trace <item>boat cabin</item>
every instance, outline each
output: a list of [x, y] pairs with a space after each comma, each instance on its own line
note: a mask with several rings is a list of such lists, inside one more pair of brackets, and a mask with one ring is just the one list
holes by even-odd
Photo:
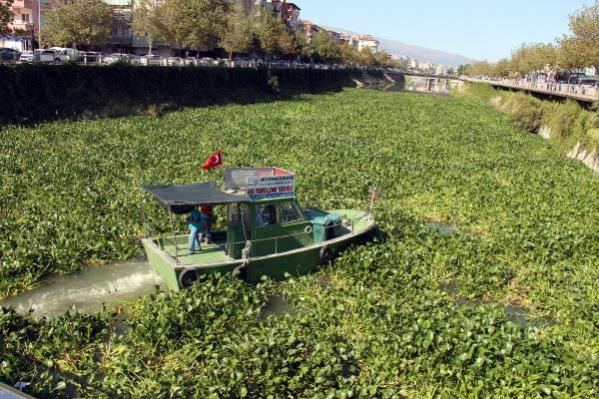
[[245, 193], [250, 201], [228, 204], [227, 219], [227, 253], [233, 259], [240, 259], [247, 242], [251, 241], [251, 256], [262, 256], [303, 247], [314, 243], [311, 224], [298, 205], [295, 195], [295, 174], [278, 168], [261, 168], [257, 169], [227, 169], [225, 176], [225, 192]]

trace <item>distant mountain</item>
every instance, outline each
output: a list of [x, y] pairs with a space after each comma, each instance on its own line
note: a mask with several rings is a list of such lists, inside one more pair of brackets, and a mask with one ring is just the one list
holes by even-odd
[[[463, 56], [439, 50], [436, 50], [418, 46], [411, 45], [398, 41], [376, 37], [380, 42], [381, 48], [389, 53], [406, 56], [417, 59], [419, 61], [426, 61], [444, 65], [456, 67], [463, 64], [473, 63], [473, 60]], [[358, 33], [336, 28], [326, 28], [328, 29], [353, 35]]]
[[379, 38], [381, 48], [390, 53], [408, 56], [416, 59], [420, 61], [427, 61], [439, 64], [456, 67], [462, 64], [467, 64], [472, 62], [472, 60], [460, 55], [449, 53], [444, 51], [425, 48], [417, 46], [409, 45], [399, 41], [397, 41]]

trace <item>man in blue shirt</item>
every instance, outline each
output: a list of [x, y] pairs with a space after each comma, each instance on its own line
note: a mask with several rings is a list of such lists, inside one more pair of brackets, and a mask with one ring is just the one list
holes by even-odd
[[189, 245], [190, 255], [194, 255], [196, 251], [201, 251], [201, 237], [204, 225], [200, 211], [195, 207], [190, 213], [188, 219], [188, 226], [190, 230], [189, 241]]

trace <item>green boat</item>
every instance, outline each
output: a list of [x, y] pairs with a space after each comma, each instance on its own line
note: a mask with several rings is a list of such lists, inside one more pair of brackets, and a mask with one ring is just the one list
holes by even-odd
[[[298, 205], [295, 194], [295, 174], [279, 168], [239, 168], [225, 170], [225, 190], [219, 190], [214, 182], [185, 185], [143, 186], [145, 190], [151, 194], [168, 209], [172, 227], [172, 234], [142, 240], [150, 264], [171, 289], [178, 290], [190, 287], [204, 275], [212, 273], [228, 274], [248, 282], [258, 282], [264, 275], [276, 280], [284, 279], [286, 275], [302, 275], [314, 270], [318, 265], [328, 263], [351, 244], [368, 239], [376, 230], [372, 211], [374, 198], [372, 196], [370, 211], [346, 210], [323, 211], [316, 209], [301, 209]], [[186, 215], [197, 206], [227, 206], [226, 230], [213, 232], [210, 244], [202, 244], [202, 251], [189, 254], [188, 234], [177, 234], [172, 215]]]

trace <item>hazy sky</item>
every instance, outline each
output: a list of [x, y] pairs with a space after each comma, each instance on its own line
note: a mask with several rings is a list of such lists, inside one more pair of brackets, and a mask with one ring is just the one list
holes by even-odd
[[360, 0], [294, 0], [302, 10], [301, 17], [320, 25], [329, 26], [401, 41], [409, 44], [447, 51], [475, 59], [484, 59], [495, 61], [510, 54], [511, 50], [523, 43], [549, 42], [568, 32], [568, 16], [587, 4], [593, 4], [594, 0], [422, 0], [378, 0], [374, 1]]

